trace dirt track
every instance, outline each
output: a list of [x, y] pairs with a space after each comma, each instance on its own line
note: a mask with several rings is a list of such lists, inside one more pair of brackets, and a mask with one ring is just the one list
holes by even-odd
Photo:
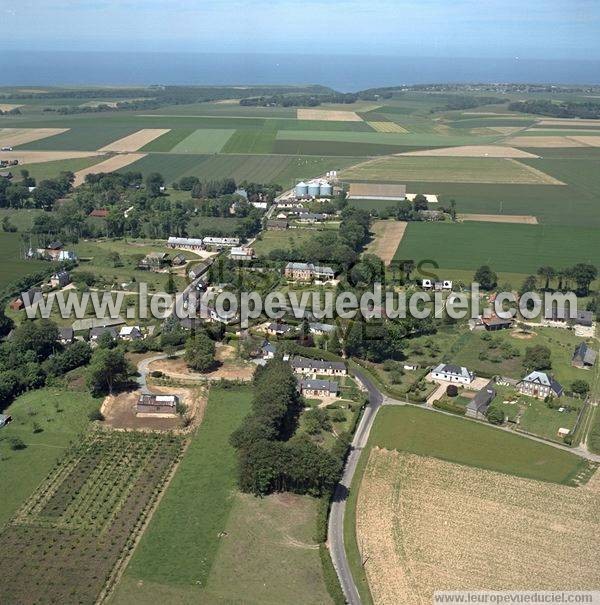
[[525, 479], [400, 452], [374, 448], [371, 452], [358, 495], [356, 525], [358, 542], [374, 602], [378, 604], [411, 605], [430, 605], [435, 590], [506, 590], [584, 590], [600, 584], [600, 569], [597, 564], [597, 548], [593, 538], [600, 530], [600, 492], [585, 488], [574, 488]]
[[119, 170], [145, 157], [147, 154], [139, 153], [127, 154], [117, 155], [97, 164], [76, 172], [74, 186], [81, 185], [85, 180], [85, 175], [90, 174], [107, 173]]
[[505, 158], [537, 158], [538, 156], [513, 147], [506, 147], [498, 145], [491, 145], [485, 146], [466, 146], [442, 148], [408, 152], [397, 154], [404, 156], [418, 156], [441, 157], [482, 157]]
[[487, 214], [458, 214], [458, 220], [485, 222], [507, 223], [538, 224], [537, 218], [535, 216], [525, 215], [509, 215]]
[[132, 134], [117, 140], [99, 149], [99, 151], [130, 152], [134, 152], [140, 149], [157, 138], [170, 131], [170, 129], [142, 129]]
[[68, 128], [0, 128], [0, 146], [16, 146], [21, 145], [63, 133], [69, 130]]
[[408, 224], [406, 222], [391, 220], [381, 220], [373, 222], [371, 229], [375, 235], [375, 239], [368, 245], [367, 252], [379, 256], [386, 266], [390, 264], [403, 237]]

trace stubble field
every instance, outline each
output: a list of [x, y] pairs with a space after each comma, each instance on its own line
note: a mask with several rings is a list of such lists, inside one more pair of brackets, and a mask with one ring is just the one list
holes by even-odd
[[357, 537], [374, 603], [380, 604], [411, 605], [429, 604], [436, 590], [516, 589], [577, 590], [596, 588], [600, 585], [600, 570], [596, 563], [597, 552], [593, 537], [600, 529], [600, 495], [590, 487], [573, 488], [519, 478], [415, 455], [374, 448], [371, 452], [362, 482], [357, 505]]

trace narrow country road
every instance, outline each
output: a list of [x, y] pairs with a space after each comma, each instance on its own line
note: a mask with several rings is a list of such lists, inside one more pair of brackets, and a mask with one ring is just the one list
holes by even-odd
[[372, 425], [378, 411], [383, 402], [383, 396], [371, 381], [362, 372], [354, 371], [353, 376], [359, 380], [368, 391], [369, 401], [365, 409], [353, 439], [342, 478], [335, 490], [330, 513], [328, 527], [328, 543], [333, 564], [337, 573], [347, 602], [351, 605], [360, 605], [361, 600], [351, 572], [347, 558], [344, 541], [344, 516], [351, 483], [362, 451], [367, 442]]
[[[332, 561], [336, 571], [347, 602], [351, 605], [361, 605], [362, 602], [348, 562], [344, 540], [344, 517], [350, 488], [358, 463], [361, 454], [366, 444], [377, 413], [382, 405], [412, 405], [408, 403], [395, 400], [383, 395], [375, 385], [362, 371], [351, 371], [352, 375], [362, 383], [368, 392], [369, 400], [354, 436], [341, 481], [336, 487], [332, 501], [328, 525], [328, 544]], [[509, 428], [487, 425], [492, 428], [512, 433], [537, 442], [569, 452], [581, 458], [600, 463], [600, 455], [591, 453], [587, 448], [581, 446], [573, 448], [557, 443], [553, 443], [531, 435], [516, 433]], [[431, 412], [456, 417], [448, 412], [431, 407], [421, 406], [421, 408]], [[462, 418], [467, 421], [481, 423], [476, 419]]]
[[[149, 373], [149, 367], [152, 362], [169, 358], [169, 355], [162, 353], [140, 360], [137, 367], [138, 374], [137, 381], [141, 389], [142, 393], [150, 393], [147, 383], [147, 377]], [[175, 353], [174, 356], [181, 356], [186, 352], [182, 350]]]

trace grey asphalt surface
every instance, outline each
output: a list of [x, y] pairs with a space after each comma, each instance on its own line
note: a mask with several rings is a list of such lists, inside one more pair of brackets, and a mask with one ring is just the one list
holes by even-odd
[[351, 373], [368, 389], [369, 402], [366, 406], [354, 436], [349, 454], [341, 481], [336, 487], [331, 507], [328, 526], [328, 544], [333, 564], [336, 570], [347, 602], [351, 605], [361, 605], [361, 600], [348, 563], [344, 541], [344, 516], [350, 487], [361, 453], [367, 442], [372, 425], [377, 413], [383, 402], [383, 396], [375, 386], [363, 373], [356, 371]]

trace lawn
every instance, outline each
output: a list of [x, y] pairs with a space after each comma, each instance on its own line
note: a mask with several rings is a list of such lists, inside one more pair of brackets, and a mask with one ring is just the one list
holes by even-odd
[[23, 260], [23, 254], [28, 250], [28, 239], [26, 243], [18, 233], [1, 233], [0, 234], [0, 255], [2, 259], [2, 263], [0, 269], [0, 288], [24, 276], [48, 267], [48, 263], [43, 261]]
[[[198, 600], [210, 574], [222, 539], [218, 535], [225, 530], [235, 499], [233, 495], [236, 483], [237, 462], [235, 452], [229, 442], [229, 437], [250, 410], [251, 393], [249, 389], [235, 389], [227, 390], [212, 388], [202, 424], [193, 438], [178, 469], [153, 518], [125, 572], [125, 579], [195, 590]], [[153, 590], [141, 600], [154, 596], [154, 602], [165, 602]], [[118, 591], [114, 602], [131, 602], [126, 598], [120, 601]]]
[[586, 467], [586, 462], [573, 454], [512, 434], [485, 425], [416, 408], [408, 407], [384, 407], [379, 412], [369, 439], [369, 447], [376, 446], [388, 449], [396, 449], [480, 468], [538, 480], [571, 485], [576, 475]]
[[[498, 158], [437, 157], [395, 156], [374, 160], [343, 171], [340, 176], [343, 180], [362, 181], [395, 182], [419, 181], [424, 182], [503, 183], [508, 184], [551, 184], [556, 185], [560, 183], [540, 170], [511, 159]], [[401, 137], [406, 135], [386, 135], [379, 135]]]
[[9, 217], [10, 223], [16, 227], [20, 233], [30, 231], [36, 217], [46, 214], [44, 210], [38, 209], [22, 209], [0, 208], [0, 221], [4, 219], [4, 217]]
[[[0, 501], [0, 527], [5, 523], [34, 491], [69, 445], [78, 439], [89, 424], [88, 414], [99, 407], [100, 401], [85, 393], [48, 388], [29, 392], [16, 399], [3, 413], [11, 415], [14, 421], [0, 431], [0, 472], [4, 486], [2, 497]], [[9, 446], [9, 437], [20, 437], [27, 445], [26, 450], [12, 451]], [[34, 433], [34, 422], [41, 430]]]
[[272, 251], [276, 249], [296, 249], [315, 235], [315, 230], [299, 229], [278, 231], [263, 231], [255, 243], [254, 246], [257, 256], [267, 256]]
[[396, 258], [420, 260], [429, 259], [436, 261], [441, 269], [476, 270], [480, 265], [488, 264], [497, 272], [512, 272], [516, 269], [523, 274], [535, 273], [538, 267], [547, 264], [561, 269], [582, 262], [589, 262], [600, 266], [600, 250], [597, 230], [581, 228], [566, 230], [558, 226], [486, 223], [419, 223], [411, 222], [408, 226], [403, 239], [396, 253]]
[[170, 151], [174, 153], [184, 153], [201, 154], [218, 153], [233, 134], [236, 131], [229, 129], [198, 129], [176, 144]]

